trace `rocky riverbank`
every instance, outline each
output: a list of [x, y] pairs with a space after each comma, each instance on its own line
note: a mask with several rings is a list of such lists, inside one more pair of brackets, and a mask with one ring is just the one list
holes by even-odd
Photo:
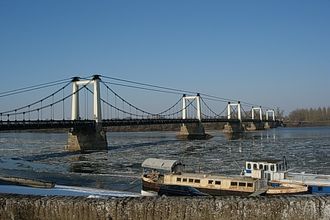
[[250, 197], [246, 198], [236, 197], [220, 197], [216, 198], [210, 197], [189, 198], [185, 197], [155, 197], [125, 198], [113, 198], [105, 199], [74, 197], [49, 197], [33, 196], [11, 195], [1, 195], [0, 200], [0, 219], [26, 220], [39, 219], [51, 219], [94, 220], [113, 219], [115, 220], [128, 219], [136, 220], [141, 219], [162, 219], [175, 220], [179, 219], [183, 220], [202, 219], [208, 220], [223, 219], [228, 220], [235, 219], [264, 219], [273, 220], [277, 219], [298, 220], [315, 220], [330, 219], [330, 196], [302, 196], [280, 197]]

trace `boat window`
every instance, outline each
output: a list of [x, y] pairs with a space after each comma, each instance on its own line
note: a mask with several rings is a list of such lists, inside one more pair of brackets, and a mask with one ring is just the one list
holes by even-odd
[[183, 182], [187, 182], [187, 179], [185, 178], [183, 178]]
[[193, 179], [189, 179], [189, 183], [193, 183]]
[[221, 181], [215, 181], [215, 185], [221, 185]]
[[278, 168], [281, 172], [282, 168], [282, 166], [283, 165], [279, 164]]
[[276, 171], [278, 171], [279, 170], [278, 165], [277, 163], [276, 165]]
[[213, 180], [208, 180], [208, 184], [213, 184]]
[[251, 169], [251, 163], [247, 163], [247, 169]]
[[259, 169], [263, 169], [263, 164], [259, 164]]
[[177, 182], [181, 182], [181, 178], [177, 178]]
[[231, 186], [237, 186], [237, 182], [231, 182]]
[[246, 183], [244, 182], [239, 182], [239, 186], [242, 187], [246, 187]]
[[247, 187], [253, 187], [253, 183], [247, 183]]
[[270, 165], [270, 170], [273, 171], [274, 171], [274, 165], [272, 165], [274, 164]]
[[200, 183], [200, 180], [199, 179], [195, 179], [195, 183]]
[[265, 172], [266, 171], [269, 169], [268, 165], [265, 165], [264, 168]]
[[257, 164], [253, 164], [253, 168], [254, 170], [258, 169]]

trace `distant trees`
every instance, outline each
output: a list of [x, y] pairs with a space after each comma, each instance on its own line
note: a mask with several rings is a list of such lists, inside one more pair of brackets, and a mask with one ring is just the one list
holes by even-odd
[[293, 111], [288, 115], [288, 119], [291, 121], [330, 121], [330, 107], [322, 107], [324, 108], [318, 107], [320, 108], [301, 109], [297, 109]]
[[283, 119], [284, 117], [284, 110], [281, 110], [278, 106], [275, 111], [275, 114], [278, 119]]

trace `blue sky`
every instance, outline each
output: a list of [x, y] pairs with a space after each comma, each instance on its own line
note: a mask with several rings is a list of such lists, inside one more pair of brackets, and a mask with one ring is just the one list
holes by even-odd
[[[296, 108], [307, 107], [329, 106], [330, 80], [330, 0], [307, 1], [301, 0], [278, 1], [269, 0], [231, 1], [209, 0], [202, 1], [186, 0], [141, 0], [137, 1], [119, 0], [98, 1], [44, 0], [36, 1], [0, 0], [0, 75], [2, 79], [1, 91], [8, 90], [74, 76], [87, 76], [95, 73], [153, 84], [202, 92], [217, 96], [241, 100], [267, 106], [281, 107], [287, 113]], [[159, 93], [159, 98], [139, 100], [139, 106], [157, 105], [160, 99], [168, 100]], [[134, 97], [134, 92], [126, 89], [124, 96]]]

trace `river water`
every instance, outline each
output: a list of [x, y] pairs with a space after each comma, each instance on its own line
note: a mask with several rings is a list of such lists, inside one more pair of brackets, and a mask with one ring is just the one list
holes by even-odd
[[176, 132], [112, 132], [107, 134], [109, 148], [108, 152], [98, 152], [87, 154], [65, 152], [64, 147], [67, 143], [67, 133], [35, 133], [31, 132], [9, 133], [0, 133], [0, 175], [34, 178], [67, 185], [81, 186], [138, 192], [140, 188], [141, 163], [147, 158], [152, 157], [168, 159], [179, 159], [185, 163], [187, 171], [210, 173], [239, 174], [243, 167], [246, 160], [263, 158], [280, 159], [285, 155], [291, 170], [299, 172], [330, 174], [330, 127], [319, 127], [315, 128], [281, 128], [247, 133], [238, 139], [229, 139], [220, 131], [213, 131], [207, 132], [215, 137], [208, 140], [185, 141], [176, 139]]

